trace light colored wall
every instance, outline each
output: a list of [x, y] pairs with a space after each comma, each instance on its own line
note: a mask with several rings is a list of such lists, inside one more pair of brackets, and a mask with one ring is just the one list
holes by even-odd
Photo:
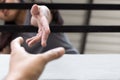
[[[89, 33], [88, 39], [87, 41], [86, 52], [84, 53], [92, 53], [103, 54], [101, 53], [111, 54], [120, 53], [120, 33]], [[120, 25], [120, 11], [107, 11], [103, 10], [105, 11], [93, 11], [92, 14], [91, 23], [90, 21], [91, 25]], [[120, 4], [120, 0], [94, 0], [94, 3], [102, 3], [107, 4], [109, 3]]]

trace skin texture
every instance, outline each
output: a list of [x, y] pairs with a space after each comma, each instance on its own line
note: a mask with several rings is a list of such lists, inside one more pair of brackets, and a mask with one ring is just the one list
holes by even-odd
[[[50, 50], [42, 54], [32, 55], [34, 54], [29, 54], [29, 53], [25, 51], [24, 47], [21, 46], [22, 42], [23, 44], [23, 38], [21, 37], [19, 37], [17, 38], [11, 42], [11, 57], [10, 62], [9, 71], [5, 79], [6, 80], [37, 80], [38, 78], [42, 73], [47, 63], [51, 61], [59, 58], [65, 53], [65, 49], [61, 47]], [[51, 15], [51, 14], [48, 8], [44, 6], [40, 6], [36, 4], [34, 4], [31, 9], [31, 13], [32, 15], [31, 20], [31, 24], [34, 26], [38, 26], [38, 33], [33, 37], [26, 40], [26, 41], [29, 47], [30, 46], [34, 45], [37, 42], [41, 41], [41, 45], [44, 47], [48, 44], [46, 44], [49, 34], [50, 34], [49, 23], [50, 23], [52, 18]], [[0, 11], [0, 19], [4, 20], [5, 21], [15, 21], [16, 24], [23, 24], [25, 19], [26, 14], [26, 10], [21, 10], [13, 9], [15, 10], [9, 9], [3, 9], [1, 10]], [[18, 0], [0, 0], [0, 3], [20, 3], [20, 1]]]
[[47, 7], [43, 6], [37, 6], [36, 4], [32, 6], [31, 11], [32, 16], [31, 20], [31, 24], [37, 26], [38, 26], [39, 30], [38, 28], [38, 34], [35, 36], [26, 40], [26, 41], [28, 44], [30, 46], [41, 40], [41, 44], [44, 48], [47, 44], [46, 43], [49, 35], [50, 33], [49, 24], [51, 20], [51, 17], [50, 12]]
[[29, 54], [29, 53], [25, 51], [24, 47], [21, 46], [22, 42], [23, 44], [23, 38], [21, 37], [20, 37], [16, 38], [16, 39], [12, 41], [11, 46], [11, 54], [10, 63], [8, 75], [6, 76], [5, 80], [38, 80], [39, 77], [42, 73], [47, 63], [51, 61], [59, 58], [65, 53], [65, 49], [61, 47], [50, 50], [42, 54], [38, 54], [34, 55], [35, 54]]
[[[36, 43], [41, 41], [41, 44], [44, 48], [47, 44], [46, 43], [49, 35], [50, 33], [49, 24], [51, 21], [52, 17], [50, 11], [46, 6], [42, 6], [35, 4], [34, 4], [31, 9], [31, 13], [32, 15], [31, 20], [31, 24], [36, 27], [37, 25], [38, 29], [38, 34], [37, 32], [36, 36], [33, 37], [26, 40], [27, 43], [29, 47], [30, 47]], [[1, 10], [0, 11], [0, 19], [4, 20], [5, 21], [15, 21], [16, 24], [23, 24], [25, 19], [26, 14], [26, 10], [21, 10], [13, 9], [15, 10], [11, 9], [3, 9]], [[18, 0], [0, 0], [0, 3], [20, 3], [20, 1]]]

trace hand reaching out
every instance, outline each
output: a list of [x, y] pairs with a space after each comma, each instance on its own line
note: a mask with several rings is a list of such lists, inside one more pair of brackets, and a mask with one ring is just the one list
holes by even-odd
[[5, 80], [38, 80], [39, 77], [42, 73], [47, 63], [53, 60], [60, 58], [65, 52], [64, 48], [59, 47], [59, 48], [52, 49], [48, 51], [43, 53], [44, 54], [35, 54], [37, 55], [29, 54], [29, 53], [25, 51], [24, 47], [21, 46], [22, 42], [23, 44], [23, 38], [21, 37], [20, 37], [16, 38], [16, 39], [12, 41], [11, 46], [11, 54], [10, 63], [8, 75], [6, 76]]
[[31, 24], [35, 26], [38, 26], [38, 34], [37, 32], [36, 36], [33, 37], [26, 40], [26, 41], [29, 47], [30, 46], [31, 46], [36, 43], [41, 41], [41, 44], [44, 48], [47, 44], [46, 43], [49, 35], [50, 33], [49, 24], [51, 20], [51, 15], [49, 9], [45, 6], [39, 6], [36, 4], [32, 6], [31, 11], [32, 16], [31, 19]]

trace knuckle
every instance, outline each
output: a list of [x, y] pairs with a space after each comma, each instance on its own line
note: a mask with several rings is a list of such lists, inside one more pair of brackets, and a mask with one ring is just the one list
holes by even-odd
[[50, 34], [50, 30], [47, 29], [45, 32], [46, 34]]

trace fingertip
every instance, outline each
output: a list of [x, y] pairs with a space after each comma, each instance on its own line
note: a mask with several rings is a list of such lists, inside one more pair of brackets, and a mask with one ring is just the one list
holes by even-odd
[[37, 15], [39, 12], [39, 8], [37, 4], [35, 4], [32, 6], [31, 13], [33, 15]]
[[22, 37], [18, 37], [14, 39], [11, 43], [11, 49], [13, 50], [19, 47], [23, 42], [24, 41]]
[[59, 47], [54, 50], [61, 56], [65, 53], [65, 48], [61, 47]]
[[27, 45], [30, 41], [30, 39], [27, 39], [26, 41]]
[[19, 37], [20, 44], [22, 44], [24, 41], [25, 40], [21, 37]]
[[26, 43], [28, 44], [28, 47], [32, 47], [34, 45], [30, 42]]
[[32, 7], [32, 9], [38, 5], [36, 4], [35, 3]]
[[39, 6], [36, 4], [32, 5], [35, 6]]
[[35, 4], [31, 7], [37, 9], [38, 9], [38, 5], [36, 4]]
[[42, 47], [46, 47], [47, 46], [46, 42], [43, 42], [41, 43]]
[[16, 40], [17, 43], [22, 44], [24, 41], [25, 40], [21, 37], [18, 37]]
[[60, 58], [62, 55], [63, 57], [64, 52], [65, 54], [65, 49], [63, 47], [60, 47], [50, 50], [43, 54], [44, 56], [45, 61], [47, 62]]
[[12, 44], [17, 43], [22, 44], [24, 40], [23, 39], [22, 37], [19, 37], [15, 38], [12, 42]]

